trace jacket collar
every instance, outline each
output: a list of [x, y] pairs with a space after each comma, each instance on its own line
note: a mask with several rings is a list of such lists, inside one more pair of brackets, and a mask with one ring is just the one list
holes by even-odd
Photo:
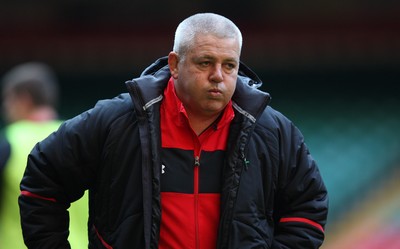
[[[164, 90], [171, 76], [168, 66], [168, 57], [165, 56], [157, 60], [143, 71], [140, 77], [126, 82], [126, 84], [133, 99], [140, 98], [135, 101], [138, 108], [145, 110], [149, 104], [161, 101]], [[240, 63], [236, 88], [232, 99], [234, 108], [241, 113], [249, 117], [254, 121], [259, 117], [270, 101], [270, 96], [269, 94], [258, 89], [262, 84], [261, 79], [248, 67], [242, 62]]]

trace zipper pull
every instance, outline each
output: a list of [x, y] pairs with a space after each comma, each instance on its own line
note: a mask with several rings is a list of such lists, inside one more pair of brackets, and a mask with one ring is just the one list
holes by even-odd
[[244, 157], [244, 162], [245, 170], [247, 171], [248, 170], [250, 161], [245, 158]]
[[247, 159], [244, 153], [242, 151], [241, 156], [241, 157], [243, 161], [245, 170], [247, 171], [249, 166], [250, 161], [248, 160]]
[[194, 162], [195, 166], [200, 166], [199, 156], [195, 156], [195, 164]]

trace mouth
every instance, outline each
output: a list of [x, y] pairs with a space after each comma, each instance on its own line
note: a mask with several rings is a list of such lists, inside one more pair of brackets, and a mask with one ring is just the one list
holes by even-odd
[[211, 96], [214, 97], [221, 97], [222, 95], [222, 91], [218, 89], [214, 89], [216, 88], [212, 89], [211, 89], [208, 91]]
[[212, 88], [214, 89], [210, 89], [209, 92], [212, 93], [218, 94], [222, 94], [222, 91], [216, 88]]

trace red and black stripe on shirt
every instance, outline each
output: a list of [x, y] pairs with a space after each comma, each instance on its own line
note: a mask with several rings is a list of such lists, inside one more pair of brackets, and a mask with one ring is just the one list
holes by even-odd
[[161, 157], [162, 161], [161, 184], [161, 201], [162, 213], [159, 248], [195, 248], [208, 249], [215, 248], [216, 244], [219, 219], [221, 182], [221, 177], [229, 125], [235, 113], [230, 102], [218, 121], [201, 134], [197, 136], [190, 126], [183, 105], [177, 97], [174, 90], [173, 79], [171, 78], [164, 93], [164, 98], [161, 108], [161, 132], [162, 148]]

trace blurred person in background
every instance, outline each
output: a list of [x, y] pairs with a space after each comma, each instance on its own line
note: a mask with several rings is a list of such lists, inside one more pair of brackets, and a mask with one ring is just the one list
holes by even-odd
[[36, 145], [29, 156], [26, 170], [21, 185], [22, 191], [19, 200], [25, 243], [31, 248], [69, 248], [67, 233], [69, 224], [66, 208], [89, 189], [89, 248], [149, 248], [172, 249], [195, 248], [202, 249], [225, 248], [241, 248], [306, 249], [319, 248], [323, 241], [328, 207], [327, 191], [317, 165], [311, 156], [301, 133], [290, 120], [268, 105], [270, 101], [270, 95], [257, 89], [262, 83], [258, 76], [240, 61], [242, 35], [237, 26], [227, 18], [213, 13], [202, 13], [189, 17], [179, 24], [176, 30], [173, 51], [145, 69], [141, 76], [125, 83], [129, 91], [111, 99], [99, 101], [93, 108], [63, 123], [57, 131]]
[[[28, 62], [16, 66], [4, 75], [1, 82], [2, 112], [6, 125], [0, 135], [0, 244], [0, 248], [8, 249], [9, 248], [25, 248], [23, 240], [18, 204], [18, 197], [20, 193], [19, 187], [26, 165], [27, 156], [33, 147], [37, 142], [42, 140], [59, 127], [62, 121], [58, 119], [58, 114], [56, 108], [59, 96], [59, 89], [58, 80], [53, 70], [46, 64], [39, 62]], [[75, 206], [72, 211], [74, 216], [71, 220], [71, 241], [78, 243], [87, 243], [86, 228], [85, 224], [80, 224], [85, 218], [86, 213], [84, 199], [82, 203]]]

